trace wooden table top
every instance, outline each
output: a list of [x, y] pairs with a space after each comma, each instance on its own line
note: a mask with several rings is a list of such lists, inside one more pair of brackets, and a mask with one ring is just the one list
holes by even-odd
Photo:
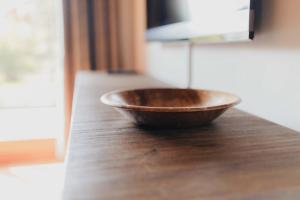
[[74, 200], [79, 199], [97, 199], [148, 200], [173, 199], [238, 200], [251, 200], [264, 199], [281, 200], [300, 199], [300, 134], [296, 132], [244, 112], [234, 109], [228, 111], [209, 126], [194, 129], [182, 130], [144, 130], [136, 127], [111, 108], [100, 103], [99, 98], [102, 93], [116, 89], [143, 87], [158, 87], [167, 85], [148, 77], [133, 75], [111, 75], [83, 72], [76, 79], [76, 94], [74, 99], [72, 124], [66, 169], [66, 175], [64, 193], [64, 199]]

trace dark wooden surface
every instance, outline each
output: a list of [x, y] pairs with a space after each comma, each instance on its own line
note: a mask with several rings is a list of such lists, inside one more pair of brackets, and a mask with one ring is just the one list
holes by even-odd
[[107, 199], [138, 200], [145, 199], [149, 200], [170, 199], [243, 200], [251, 200], [264, 199], [281, 200], [300, 199], [300, 137], [299, 133], [235, 109], [228, 111], [209, 126], [195, 129], [183, 130], [144, 130], [136, 127], [111, 108], [99, 103], [100, 94], [115, 89], [155, 86], [166, 86], [148, 77], [128, 75], [115, 75], [111, 76], [94, 73], [83, 73], [77, 78], [76, 87], [76, 95], [73, 110], [73, 117], [68, 155], [66, 167], [66, 175], [64, 193], [64, 199], [72, 200], [81, 199]]

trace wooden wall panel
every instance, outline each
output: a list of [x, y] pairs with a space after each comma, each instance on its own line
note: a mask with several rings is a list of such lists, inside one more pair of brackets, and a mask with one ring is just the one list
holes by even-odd
[[94, 20], [95, 39], [96, 65], [96, 69], [110, 69], [113, 71], [143, 71], [140, 69], [144, 68], [145, 50], [144, 52], [145, 44], [144, 34], [146, 17], [145, 19], [145, 0], [94, 0], [94, 8], [93, 10], [95, 19]]
[[145, 0], [63, 0], [64, 10], [65, 44], [65, 88], [66, 96], [66, 132], [68, 135], [69, 129], [69, 125], [71, 113], [75, 73], [79, 70], [103, 70], [117, 72], [131, 72], [133, 71], [142, 72], [145, 65], [145, 41], [144, 37], [146, 8], [145, 7]]
[[146, 43], [145, 35], [146, 27], [146, 0], [132, 0], [133, 2], [133, 14], [134, 12], [133, 22], [134, 26], [132, 31], [134, 40], [133, 49], [133, 66], [135, 70], [139, 73], [144, 73], [145, 69]]
[[94, 16], [94, 27], [95, 35], [94, 33], [95, 39], [95, 45], [96, 65], [96, 69], [99, 70], [105, 70], [109, 64], [108, 58], [109, 56], [108, 48], [107, 46], [109, 38], [107, 29], [107, 25], [105, 22], [108, 18], [107, 11], [107, 7], [106, 0], [95, 0], [93, 6], [94, 4], [93, 10]]

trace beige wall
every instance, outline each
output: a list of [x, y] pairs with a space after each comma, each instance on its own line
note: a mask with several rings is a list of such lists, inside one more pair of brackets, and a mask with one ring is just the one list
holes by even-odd
[[[300, 131], [300, 0], [261, 0], [260, 12], [257, 15], [256, 37], [253, 42], [218, 44], [204, 45], [198, 45], [194, 50], [194, 58], [193, 87], [198, 87], [216, 89], [229, 91], [238, 94], [243, 100], [239, 108], [286, 126]], [[187, 56], [187, 51], [186, 44], [172, 44], [148, 43], [148, 63], [147, 72], [156, 77], [178, 86], [185, 86], [187, 82], [187, 68], [186, 64]]]

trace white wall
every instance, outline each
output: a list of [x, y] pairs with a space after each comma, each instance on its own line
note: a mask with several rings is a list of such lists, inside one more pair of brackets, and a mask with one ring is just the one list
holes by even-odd
[[[296, 0], [262, 0], [257, 19], [256, 35], [255, 40], [251, 42], [202, 45], [197, 45], [194, 50], [193, 87], [202, 88], [206, 88], [229, 91], [240, 96], [243, 100], [239, 107], [241, 109], [291, 128], [300, 131], [300, 9], [300, 1]], [[147, 71], [150, 75], [180, 87], [186, 86], [187, 80], [187, 48], [186, 44], [172, 44], [148, 43], [148, 66]]]

